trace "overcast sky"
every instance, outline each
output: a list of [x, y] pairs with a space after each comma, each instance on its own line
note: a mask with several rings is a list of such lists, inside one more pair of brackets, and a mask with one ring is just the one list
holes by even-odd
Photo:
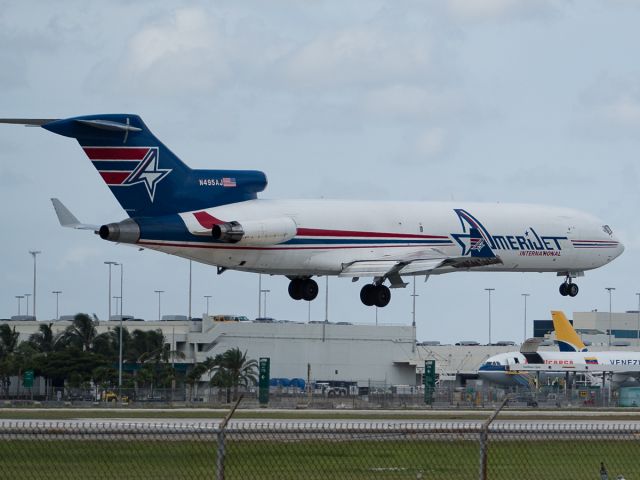
[[[640, 122], [639, 1], [452, 0], [432, 1], [321, 1], [83, 2], [0, 1], [0, 116], [59, 118], [85, 114], [123, 112], [140, 114], [152, 131], [190, 166], [198, 168], [241, 168], [265, 170], [270, 183], [262, 198], [334, 198], [524, 202], [576, 207], [601, 217], [627, 245], [623, 257], [579, 280], [580, 296], [566, 299], [557, 294], [560, 280], [552, 274], [458, 273], [418, 280], [417, 318], [418, 338], [450, 342], [464, 339], [487, 340], [487, 286], [496, 289], [493, 295], [493, 340], [521, 340], [523, 333], [523, 292], [529, 293], [529, 318], [549, 318], [549, 310], [608, 310], [607, 286], [617, 287], [612, 301], [616, 310], [637, 308], [640, 227], [638, 223]], [[187, 314], [188, 262], [165, 254], [107, 243], [91, 233], [60, 229], [49, 199], [58, 196], [83, 222], [100, 224], [123, 219], [125, 214], [75, 142], [39, 129], [5, 125], [0, 127], [0, 216], [1, 225], [0, 318], [17, 314], [16, 295], [32, 292], [32, 260], [27, 250], [38, 249], [38, 316], [45, 320], [55, 316], [55, 290], [60, 290], [61, 315], [83, 311], [107, 317], [107, 259], [124, 263], [124, 313], [150, 319], [157, 317], [157, 289], [163, 290], [163, 314]], [[257, 315], [257, 275], [231, 272], [218, 276], [212, 267], [193, 264], [193, 313], [204, 311], [204, 295], [212, 295], [211, 312]], [[375, 311], [359, 303], [360, 282], [331, 278], [329, 320], [373, 323]], [[269, 289], [267, 315], [282, 319], [307, 320], [307, 304], [289, 299], [286, 278], [263, 277], [263, 288]], [[411, 323], [411, 287], [394, 291], [390, 306], [378, 311], [380, 323]], [[324, 279], [311, 311], [312, 320], [324, 319]], [[113, 295], [120, 289], [115, 269]]]

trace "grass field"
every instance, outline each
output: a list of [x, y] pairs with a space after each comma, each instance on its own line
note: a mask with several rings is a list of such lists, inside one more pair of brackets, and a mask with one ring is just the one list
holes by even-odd
[[[371, 440], [357, 441], [321, 441], [309, 440], [287, 441], [257, 441], [238, 440], [227, 442], [226, 479], [306, 479], [310, 480], [359, 479], [478, 479], [479, 454], [477, 441]], [[216, 443], [204, 438], [200, 441], [120, 440], [3, 440], [0, 444], [0, 478], [114, 478], [165, 479], [188, 478], [215, 478]], [[638, 478], [640, 474], [640, 443], [636, 441], [500, 441], [489, 443], [489, 478], [535, 480], [546, 478], [576, 480], [599, 478], [600, 461], [605, 461], [611, 478], [622, 473], [626, 479]]]

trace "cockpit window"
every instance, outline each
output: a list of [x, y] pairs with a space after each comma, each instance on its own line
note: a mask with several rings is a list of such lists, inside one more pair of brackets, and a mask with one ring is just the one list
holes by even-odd
[[613, 232], [611, 228], [607, 225], [603, 225], [602, 228], [602, 230], [610, 236], [614, 235], [613, 234]]

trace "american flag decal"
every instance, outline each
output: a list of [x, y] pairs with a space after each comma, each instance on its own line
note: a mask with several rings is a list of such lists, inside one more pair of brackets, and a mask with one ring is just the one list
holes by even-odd
[[223, 178], [222, 179], [222, 183], [223, 187], [236, 187], [236, 179], [234, 178], [225, 177]]

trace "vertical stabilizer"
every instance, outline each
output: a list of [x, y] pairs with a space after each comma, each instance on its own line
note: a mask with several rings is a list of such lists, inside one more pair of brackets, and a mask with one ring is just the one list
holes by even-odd
[[192, 170], [154, 136], [139, 116], [131, 114], [104, 114], [60, 119], [5, 119], [4, 123], [19, 123], [38, 126], [55, 133], [76, 139], [102, 178], [121, 205], [131, 217], [151, 217], [195, 210], [254, 199], [267, 186], [266, 177], [262, 172], [233, 170]]
[[586, 347], [565, 315], [562, 311], [551, 311], [552, 316], [557, 344], [558, 344], [560, 351], [567, 352], [587, 351]]

